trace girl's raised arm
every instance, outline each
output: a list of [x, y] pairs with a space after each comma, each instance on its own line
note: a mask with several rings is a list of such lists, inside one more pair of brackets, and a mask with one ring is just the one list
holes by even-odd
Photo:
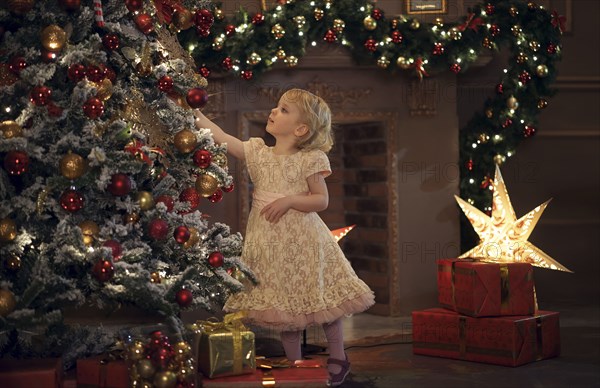
[[228, 134], [216, 124], [210, 120], [199, 110], [194, 110], [194, 114], [197, 119], [196, 124], [196, 128], [206, 128], [210, 129], [216, 142], [220, 144], [225, 143], [227, 144], [227, 152], [234, 157], [240, 160], [244, 160], [245, 158], [243, 145], [242, 141], [235, 137]]

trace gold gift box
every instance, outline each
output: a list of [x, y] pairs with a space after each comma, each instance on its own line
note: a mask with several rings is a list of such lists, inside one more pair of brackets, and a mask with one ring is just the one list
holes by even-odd
[[246, 328], [241, 321], [243, 314], [235, 313], [224, 316], [223, 322], [208, 321], [198, 321], [190, 327], [194, 334], [193, 349], [195, 357], [198, 363], [198, 369], [207, 377], [212, 378], [253, 373], [256, 369], [255, 352], [255, 334]]

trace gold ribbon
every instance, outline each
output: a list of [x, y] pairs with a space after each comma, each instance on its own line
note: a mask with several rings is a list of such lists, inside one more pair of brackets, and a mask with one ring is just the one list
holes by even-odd
[[233, 374], [241, 374], [243, 370], [242, 339], [242, 331], [248, 330], [242, 322], [242, 320], [247, 314], [243, 311], [234, 313], [226, 314], [224, 317], [223, 322], [216, 322], [211, 320], [197, 321], [196, 325], [201, 325], [206, 333], [210, 334], [217, 331], [222, 331], [224, 330], [232, 333], [233, 345]]
[[501, 298], [500, 309], [502, 313], [508, 313], [510, 306], [510, 292], [509, 273], [509, 269], [508, 264], [499, 264], [500, 278], [500, 294]]

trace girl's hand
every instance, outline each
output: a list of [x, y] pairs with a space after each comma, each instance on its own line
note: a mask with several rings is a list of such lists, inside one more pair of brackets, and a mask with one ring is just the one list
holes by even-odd
[[267, 221], [273, 223], [277, 223], [284, 214], [292, 207], [291, 198], [289, 197], [284, 197], [276, 200], [263, 207], [259, 215], [263, 215]]

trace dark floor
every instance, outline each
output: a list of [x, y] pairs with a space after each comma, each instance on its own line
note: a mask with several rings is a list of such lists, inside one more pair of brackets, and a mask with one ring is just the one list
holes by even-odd
[[[345, 319], [346, 350], [352, 365], [350, 374], [343, 387], [482, 387], [600, 387], [600, 305], [566, 302], [542, 306], [544, 310], [560, 311], [561, 357], [531, 363], [516, 368], [433, 357], [413, 355], [412, 350], [409, 318], [392, 318], [361, 314]], [[308, 332], [305, 356], [309, 358], [319, 357], [326, 359], [327, 355], [319, 345], [324, 345], [319, 331]], [[257, 333], [257, 355], [280, 356], [282, 351], [278, 342], [269, 337], [262, 337]]]

